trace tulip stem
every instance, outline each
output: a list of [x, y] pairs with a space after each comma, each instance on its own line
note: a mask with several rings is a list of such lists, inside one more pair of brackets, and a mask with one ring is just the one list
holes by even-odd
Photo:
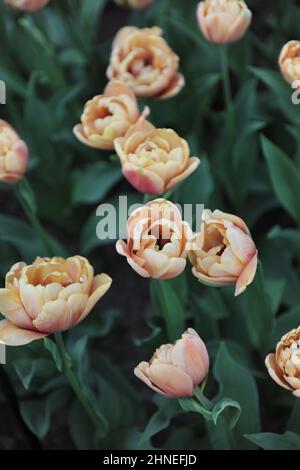
[[48, 256], [55, 256], [54, 252], [51, 241], [50, 241], [48, 236], [45, 232], [36, 214], [35, 210], [30, 202], [28, 197], [26, 197], [27, 191], [29, 187], [29, 183], [24, 180], [14, 186], [15, 193], [25, 214], [30, 222], [37, 235], [43, 244], [45, 248], [46, 252]]
[[63, 338], [62, 333], [58, 332], [54, 334], [56, 342], [59, 351], [62, 362], [63, 372], [70, 385], [74, 392], [99, 434], [99, 436], [104, 436], [107, 425], [103, 418], [98, 414], [97, 414], [89, 400], [85, 394], [77, 378], [72, 370], [72, 360], [67, 352], [65, 347]]
[[196, 398], [198, 401], [206, 410], [211, 411], [213, 407], [213, 405], [211, 401], [204, 395], [200, 388], [195, 387], [193, 390], [193, 393]]
[[223, 85], [224, 97], [225, 105], [230, 123], [231, 127], [231, 130], [233, 130], [234, 124], [233, 106], [232, 99], [230, 82], [229, 65], [228, 60], [227, 45], [220, 45], [220, 53], [222, 73]]

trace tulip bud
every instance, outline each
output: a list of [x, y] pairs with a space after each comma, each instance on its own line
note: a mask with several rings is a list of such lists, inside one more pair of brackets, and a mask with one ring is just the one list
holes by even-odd
[[152, 389], [162, 395], [169, 398], [190, 397], [193, 395], [193, 388], [202, 383], [208, 375], [209, 367], [209, 359], [206, 347], [204, 343], [194, 329], [189, 328], [178, 341], [173, 344], [162, 345], [154, 354], [149, 363], [145, 362], [141, 362], [134, 370], [135, 375], [145, 383]]
[[287, 43], [282, 49], [279, 59], [279, 65], [283, 76], [287, 82], [292, 83], [300, 80], [300, 41], [292, 40]]
[[16, 183], [23, 177], [28, 165], [28, 150], [24, 141], [20, 139], [20, 138], [13, 128], [4, 120], [0, 120], [0, 181], [8, 183]]
[[197, 17], [200, 29], [207, 40], [213, 43], [222, 44], [232, 43], [237, 41], [243, 37], [251, 22], [253, 15], [243, 0], [205, 0], [200, 2], [197, 9]]
[[[77, 124], [74, 128], [74, 133], [81, 142], [91, 147], [106, 150], [112, 150], [114, 147], [114, 140], [118, 137], [124, 136], [126, 132], [138, 119], [140, 115], [136, 98], [132, 90], [119, 81], [113, 80], [105, 87], [104, 94], [96, 96], [86, 103], [81, 119], [81, 124]], [[147, 107], [144, 112], [146, 116], [149, 112]]]
[[10, 5], [11, 6], [16, 9], [25, 11], [30, 12], [36, 11], [44, 7], [49, 1], [50, 0], [4, 0], [6, 4]]
[[116, 152], [120, 159], [122, 166], [122, 171], [124, 176], [131, 184], [135, 188], [142, 193], [159, 195], [175, 187], [196, 170], [200, 163], [199, 158], [190, 156], [190, 150], [187, 142], [171, 129], [157, 129], [142, 116], [139, 121], [127, 131], [125, 137], [116, 139], [114, 143]]
[[240, 218], [230, 214], [226, 214], [218, 210], [212, 212], [209, 210], [204, 210], [203, 215], [203, 221], [200, 232], [194, 236], [193, 249], [189, 251], [189, 258], [193, 266], [192, 271], [195, 276], [204, 284], [211, 286], [223, 286], [236, 284], [235, 296], [240, 295], [253, 280], [257, 269], [257, 250], [246, 225]]
[[276, 353], [272, 353], [267, 356], [265, 362], [266, 366], [271, 377], [277, 384], [293, 393], [293, 395], [300, 398], [300, 327], [289, 332], [281, 338], [276, 347]]
[[188, 224], [182, 220], [181, 214], [175, 205], [164, 199], [156, 199], [137, 209], [130, 215], [127, 225], [127, 245], [123, 240], [119, 240], [116, 245], [117, 252], [121, 255], [126, 257], [129, 264], [140, 276], [163, 280], [175, 278], [182, 273], [186, 266], [187, 244], [192, 240], [192, 232]]
[[172, 97], [179, 93], [184, 85], [184, 77], [178, 72], [179, 58], [171, 49], [165, 40], [161, 37], [162, 31], [157, 27], [140, 29], [128, 26], [121, 29], [117, 34], [113, 44], [110, 64], [107, 70], [107, 75], [109, 79], [116, 79], [120, 80], [132, 89], [137, 97], [153, 97], [164, 99]]
[[110, 277], [104, 274], [94, 276], [94, 269], [85, 258], [77, 256], [66, 259], [58, 257], [51, 258], [37, 258], [31, 266], [22, 262], [14, 265], [6, 276], [6, 283], [5, 288], [0, 289], [0, 311], [6, 319], [0, 321], [0, 344], [15, 346], [23, 345], [53, 333], [63, 331], [71, 328], [83, 320], [91, 311], [95, 305], [111, 286], [112, 281]]
[[152, 4], [153, 2], [153, 0], [114, 0], [116, 4], [120, 6], [134, 8], [141, 9], [146, 8]]

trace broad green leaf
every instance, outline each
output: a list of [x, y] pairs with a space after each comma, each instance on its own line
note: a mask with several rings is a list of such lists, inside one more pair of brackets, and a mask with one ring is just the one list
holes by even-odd
[[44, 337], [44, 342], [45, 348], [49, 351], [58, 370], [60, 373], [62, 370], [62, 361], [61, 356], [57, 347], [56, 343], [50, 339], [46, 337], [45, 339]]
[[294, 229], [283, 229], [277, 225], [272, 228], [272, 229], [268, 234], [268, 239], [272, 240], [273, 239], [277, 239], [286, 243], [291, 251], [297, 256], [300, 257], [300, 230]]
[[219, 417], [222, 415], [224, 411], [227, 413], [227, 420], [230, 430], [234, 429], [240, 417], [241, 412], [241, 408], [239, 404], [235, 401], [227, 398], [223, 398], [223, 399], [216, 403], [213, 408], [212, 413], [212, 418], [215, 425], [217, 425]]
[[181, 408], [176, 400], [172, 400], [159, 398], [158, 400], [159, 408], [152, 416], [145, 429], [140, 440], [140, 445], [145, 442], [146, 442], [154, 436], [169, 426], [171, 419], [181, 413], [183, 412]]
[[255, 444], [262, 448], [264, 450], [300, 450], [300, 436], [292, 432], [287, 431], [283, 434], [267, 433], [248, 434], [244, 436]]
[[151, 279], [150, 284], [150, 290], [152, 302], [161, 314], [165, 322], [169, 341], [174, 341], [180, 338], [185, 329], [185, 322], [186, 316], [185, 307], [181, 300], [179, 295], [170, 282]]
[[108, 162], [101, 161], [91, 165], [82, 170], [76, 172], [74, 179], [74, 183], [72, 191], [72, 199], [74, 204], [89, 204], [101, 201], [118, 181], [121, 179], [121, 169], [119, 164], [115, 164]]
[[300, 225], [300, 173], [290, 158], [281, 150], [269, 140], [264, 137], [262, 139], [262, 147], [267, 162], [268, 168], [274, 191], [281, 203], [287, 211], [294, 219]]

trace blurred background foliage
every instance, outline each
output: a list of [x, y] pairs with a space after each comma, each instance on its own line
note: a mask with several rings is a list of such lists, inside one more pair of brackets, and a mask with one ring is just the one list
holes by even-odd
[[[33, 188], [40, 218], [57, 244], [58, 255], [79, 253], [89, 258], [98, 272], [105, 271], [115, 279], [111, 290], [85, 322], [66, 334], [67, 346], [74, 358], [79, 378], [107, 422], [106, 437], [99, 439], [58, 371], [60, 367], [50, 340], [37, 342], [21, 348], [9, 348], [7, 365], [0, 370], [0, 448], [157, 449], [282, 449], [300, 448], [300, 406], [295, 398], [275, 384], [267, 375], [263, 360], [283, 333], [299, 325], [300, 260], [300, 107], [291, 103], [291, 87], [282, 80], [277, 63], [280, 49], [288, 39], [299, 39], [300, 7], [296, 0], [247, 1], [254, 17], [252, 27], [244, 39], [229, 47], [229, 53], [235, 120], [234, 129], [224, 109], [219, 48], [205, 41], [198, 30], [195, 17], [196, 0], [156, 0], [151, 8], [142, 12], [125, 10], [106, 0], [52, 0], [48, 7], [33, 15], [19, 14], [0, 3], [0, 79], [7, 83], [7, 104], [0, 107], [1, 117], [11, 122], [30, 147], [30, 170], [28, 177]], [[232, 432], [223, 417], [216, 426], [208, 426], [198, 414], [183, 413], [176, 402], [155, 396], [133, 377], [132, 369], [139, 361], [150, 357], [155, 347], [168, 340], [166, 328], [160, 314], [163, 291], [156, 285], [150, 284], [151, 302], [148, 281], [138, 277], [115, 252], [114, 245], [96, 238], [96, 207], [103, 202], [117, 203], [119, 195], [127, 195], [134, 204], [142, 199], [122, 178], [118, 162], [108, 153], [86, 148], [71, 134], [87, 99], [102, 92], [107, 80], [105, 74], [114, 35], [125, 24], [161, 27], [168, 42], [180, 57], [182, 71], [186, 78], [186, 88], [176, 97], [168, 101], [140, 100], [140, 107], [150, 105], [151, 121], [158, 127], [171, 127], [189, 142], [193, 154], [201, 157], [202, 163], [197, 171], [175, 191], [171, 200], [182, 203], [196, 203], [240, 215], [248, 224], [259, 250], [261, 264], [255, 282], [239, 299], [235, 299], [231, 288], [216, 289], [203, 287], [193, 278], [188, 267], [183, 275], [168, 284], [168, 309], [175, 318], [179, 336], [186, 325], [194, 326], [207, 344], [212, 362], [207, 389], [208, 396], [225, 396], [238, 401], [243, 412]], [[38, 255], [44, 255], [44, 249], [24, 217], [11, 190], [0, 186], [0, 272], [2, 285], [7, 268], [20, 259], [30, 262]]]

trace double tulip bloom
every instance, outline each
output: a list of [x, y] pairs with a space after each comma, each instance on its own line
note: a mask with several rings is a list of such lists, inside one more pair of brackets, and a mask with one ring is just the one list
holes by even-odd
[[28, 150], [24, 141], [20, 139], [20, 138], [13, 128], [4, 120], [0, 120], [0, 182], [15, 183], [21, 179], [26, 171], [28, 164]]
[[[117, 137], [124, 136], [126, 132], [139, 118], [140, 114], [136, 98], [131, 89], [118, 80], [112, 80], [106, 87], [103, 94], [96, 96], [86, 103], [81, 119], [81, 124], [77, 124], [74, 128], [74, 133], [81, 142], [91, 147], [106, 150], [112, 150], [114, 147], [114, 141]], [[149, 111], [146, 109], [145, 114]]]
[[122, 28], [118, 33], [113, 43], [111, 58], [107, 73], [108, 79], [119, 79], [132, 89], [137, 97], [155, 97], [163, 99], [175, 96], [181, 89], [184, 85], [184, 77], [178, 71], [179, 58], [170, 48], [166, 42], [161, 36], [162, 32], [158, 27], [139, 29], [131, 26]]
[[30, 12], [36, 11], [44, 7], [49, 1], [50, 0], [4, 0], [6, 4], [7, 4], [17, 9], [25, 11]]
[[0, 311], [6, 319], [0, 321], [0, 343], [10, 346], [16, 346], [23, 345], [46, 336], [52, 333], [66, 330], [76, 325], [84, 319], [110, 287], [112, 282], [111, 278], [105, 274], [94, 276], [94, 269], [85, 258], [77, 256], [66, 259], [57, 257], [51, 258], [37, 258], [31, 266], [22, 262], [15, 264], [7, 274], [5, 288], [0, 289]]
[[223, 286], [235, 284], [235, 295], [240, 295], [253, 280], [257, 269], [257, 249], [252, 239], [248, 228], [241, 218], [236, 216], [224, 213], [218, 210], [212, 212], [209, 210], [204, 210], [203, 215], [203, 221], [200, 232], [195, 237], [193, 243], [193, 250], [189, 251], [189, 258], [193, 266], [192, 271], [195, 276], [203, 283], [210, 286]]
[[276, 347], [276, 353], [272, 353], [268, 355], [265, 362], [270, 375], [275, 382], [282, 387], [292, 392], [294, 396], [300, 398], [300, 327], [291, 331], [282, 337]]
[[121, 6], [133, 8], [141, 9], [145, 8], [149, 6], [153, 3], [153, 0], [115, 0], [115, 3]]
[[170, 202], [163, 199], [157, 199], [134, 211], [128, 219], [127, 230], [127, 245], [123, 240], [119, 240], [115, 246], [119, 254], [126, 257], [129, 264], [140, 276], [163, 280], [175, 278], [182, 273], [186, 265], [187, 247], [192, 238], [192, 232], [188, 224], [182, 220], [181, 214], [175, 205]]
[[287, 82], [292, 83], [300, 80], [300, 41], [292, 40], [287, 43], [283, 48], [280, 55], [279, 60], [279, 65], [283, 76]]
[[164, 192], [173, 188], [195, 171], [200, 163], [200, 160], [196, 157], [190, 157], [190, 150], [186, 141], [178, 136], [175, 131], [168, 129], [157, 129], [150, 123], [141, 117], [137, 124], [129, 129], [125, 136], [115, 140], [115, 149], [121, 161], [123, 175], [131, 184], [135, 188], [142, 193], [160, 195]]
[[205, 38], [212, 43], [221, 44], [233, 43], [242, 38], [249, 27], [252, 19], [252, 14], [243, 0], [205, 0], [198, 5], [197, 12], [197, 17], [200, 29]]
[[172, 344], [163, 345], [157, 349], [150, 362], [142, 362], [135, 368], [134, 372], [136, 376], [152, 389], [163, 396], [171, 398], [190, 397], [193, 395], [193, 388], [202, 383], [208, 375], [209, 367], [209, 358], [205, 345], [195, 330], [190, 328], [183, 334], [181, 339]]

